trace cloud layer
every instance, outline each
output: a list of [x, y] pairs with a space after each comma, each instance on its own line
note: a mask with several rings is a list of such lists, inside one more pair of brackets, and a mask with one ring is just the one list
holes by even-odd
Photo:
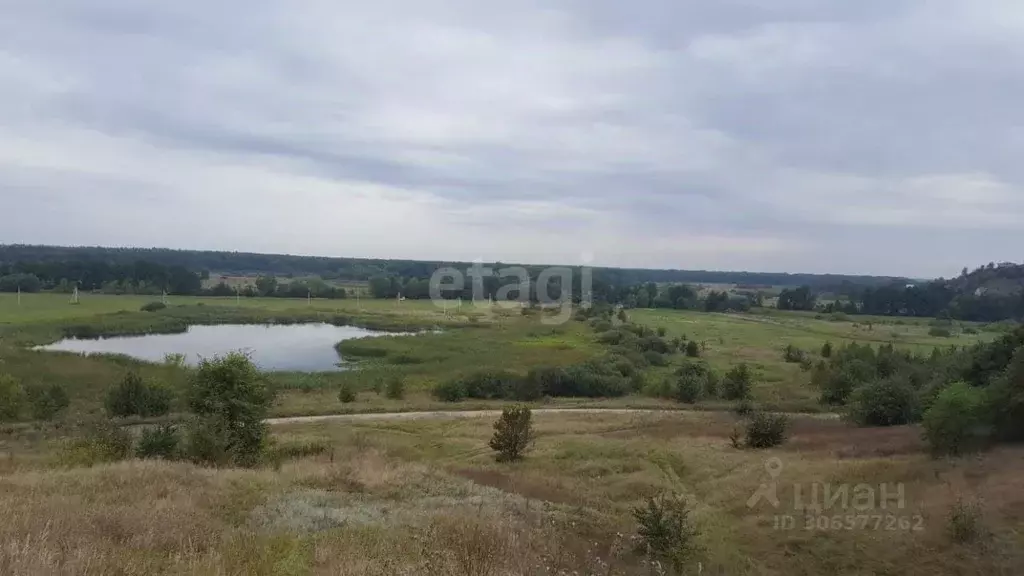
[[0, 242], [161, 246], [355, 256], [577, 263], [587, 253], [600, 265], [932, 275], [955, 274], [962, 266], [1017, 259], [1024, 241], [1024, 107], [1024, 5], [1012, 0], [868, 0], [857, 2], [793, 0], [704, 2], [581, 0], [438, 0], [354, 2], [320, 0], [152, 4], [123, 0], [15, 0], [0, 7]]

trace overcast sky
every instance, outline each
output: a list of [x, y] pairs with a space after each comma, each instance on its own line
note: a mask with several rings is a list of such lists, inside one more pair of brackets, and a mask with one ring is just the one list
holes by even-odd
[[159, 2], [131, 0], [0, 0], [0, 243], [128, 245], [345, 256], [603, 264], [616, 266], [952, 276], [966, 265], [1021, 259], [1024, 229], [1024, 3], [1019, 0], [372, 0], [230, 0]]

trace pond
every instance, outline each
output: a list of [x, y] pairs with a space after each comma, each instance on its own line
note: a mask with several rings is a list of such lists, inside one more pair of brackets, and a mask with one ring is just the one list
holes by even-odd
[[167, 354], [184, 354], [188, 365], [195, 366], [202, 357], [207, 358], [240, 350], [248, 353], [259, 368], [266, 371], [293, 371], [312, 372], [335, 371], [348, 369], [334, 346], [339, 341], [372, 336], [391, 337], [403, 334], [374, 331], [356, 327], [325, 324], [296, 324], [292, 325], [192, 325], [184, 333], [103, 338], [99, 339], [68, 339], [36, 348], [42, 350], [72, 352], [85, 354], [104, 353], [122, 354], [145, 361], [162, 362]]

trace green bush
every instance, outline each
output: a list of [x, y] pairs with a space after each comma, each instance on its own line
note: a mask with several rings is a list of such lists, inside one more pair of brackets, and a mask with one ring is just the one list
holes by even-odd
[[174, 460], [180, 457], [180, 440], [176, 426], [172, 425], [162, 425], [151, 428], [147, 428], [142, 431], [135, 452], [137, 457], [143, 459], [157, 459]]
[[826, 341], [822, 346], [820, 353], [821, 357], [828, 359], [832, 357], [833, 350], [833, 346], [830, 341]]
[[267, 428], [264, 422], [272, 397], [264, 379], [250, 359], [242, 353], [236, 352], [223, 357], [202, 360], [198, 368], [193, 374], [189, 395], [189, 405], [193, 412], [200, 417], [201, 432], [217, 434], [211, 445], [222, 448], [233, 464], [240, 466], [255, 466], [262, 458], [267, 435]]
[[26, 396], [24, 388], [13, 376], [2, 374], [0, 377], [0, 422], [14, 421], [18, 419], [24, 406]]
[[895, 426], [907, 424], [918, 420], [920, 415], [917, 391], [904, 379], [898, 376], [874, 381], [859, 387], [851, 394], [848, 403], [848, 415], [852, 421], [861, 426]]
[[667, 330], [664, 326], [661, 326], [657, 327], [656, 332], [658, 336], [664, 338], [667, 334]]
[[75, 438], [66, 443], [60, 455], [61, 462], [66, 466], [79, 467], [123, 460], [132, 457], [132, 437], [128, 431], [107, 420], [87, 423], [77, 430]]
[[704, 393], [703, 381], [694, 375], [689, 375], [681, 377], [677, 383], [676, 392], [676, 399], [680, 402], [690, 404], [696, 403], [701, 398]]
[[935, 456], [947, 455], [957, 456], [980, 448], [989, 431], [986, 425], [984, 392], [963, 382], [957, 382], [947, 387], [939, 393], [923, 418], [924, 436]]
[[952, 331], [948, 328], [935, 326], [931, 328], [928, 332], [929, 336], [937, 337], [941, 337], [948, 338], [952, 336]]
[[433, 395], [439, 400], [446, 402], [459, 402], [467, 397], [465, 388], [461, 379], [453, 379], [440, 382], [436, 384], [432, 391]]
[[650, 366], [659, 367], [669, 366], [669, 361], [664, 354], [659, 353], [652, 350], [648, 350], [643, 353], [644, 358]]
[[499, 462], [510, 462], [520, 460], [533, 441], [532, 412], [528, 407], [520, 405], [504, 409], [500, 418], [494, 425], [494, 434], [489, 443], [489, 447], [498, 453], [497, 458]]
[[700, 348], [699, 344], [695, 341], [690, 340], [686, 345], [685, 352], [687, 357], [692, 358], [696, 358], [700, 356]]
[[728, 371], [725, 376], [721, 388], [722, 397], [727, 400], [738, 400], [750, 398], [752, 388], [753, 376], [751, 371], [746, 363], [741, 363]]
[[353, 403], [356, 399], [356, 394], [350, 382], [346, 381], [341, 384], [338, 397], [342, 403]]
[[64, 388], [56, 383], [49, 385], [32, 385], [25, 388], [25, 393], [32, 418], [38, 420], [52, 420], [70, 406], [70, 400]]
[[746, 425], [746, 446], [751, 448], [760, 449], [768, 448], [780, 445], [785, 442], [788, 425], [788, 418], [782, 414], [775, 414], [764, 412], [755, 412], [750, 417]]
[[387, 381], [384, 392], [386, 397], [393, 400], [399, 400], [404, 398], [405, 392], [405, 381], [401, 376], [393, 375]]
[[186, 426], [183, 450], [184, 457], [195, 464], [218, 466], [227, 466], [233, 462], [230, 430], [225, 430], [223, 421], [219, 419], [210, 417], [205, 418], [197, 417], [190, 420]]
[[143, 305], [140, 310], [143, 312], [153, 312], [165, 309], [167, 306], [163, 302], [153, 301], [155, 302], [150, 302]]
[[110, 390], [106, 398], [105, 404], [108, 415], [115, 417], [140, 416], [144, 417], [161, 416], [167, 414], [170, 410], [173, 394], [170, 389], [159, 385], [147, 384], [137, 372], [132, 371], [127, 373], [117, 386]]
[[683, 574], [685, 565], [698, 549], [697, 542], [698, 532], [691, 522], [689, 506], [684, 497], [674, 494], [664, 494], [648, 499], [645, 505], [634, 508], [633, 515], [638, 525], [636, 539], [636, 553], [655, 561], [666, 563], [670, 566], [674, 573]]
[[790, 343], [784, 348], [783, 355], [784, 361], [788, 363], [803, 363], [806, 359], [807, 355], [806, 352]]
[[1007, 368], [992, 379], [988, 392], [988, 411], [992, 416], [992, 420], [995, 427], [994, 432], [999, 440], [1011, 442], [1017, 442], [1024, 441], [1024, 346], [1018, 348], [1010, 359]]

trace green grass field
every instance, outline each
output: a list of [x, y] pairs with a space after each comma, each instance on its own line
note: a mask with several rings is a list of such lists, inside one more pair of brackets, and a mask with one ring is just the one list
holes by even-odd
[[[576, 321], [552, 327], [512, 310], [487, 309], [466, 304], [458, 316], [448, 316], [431, 302], [362, 299], [308, 301], [274, 298], [210, 298], [170, 297], [167, 311], [143, 314], [138, 308], [155, 299], [147, 296], [82, 295], [80, 304], [72, 305], [65, 294], [28, 294], [24, 295], [0, 294], [0, 373], [9, 373], [27, 383], [62, 384], [69, 392], [76, 408], [88, 414], [99, 411], [103, 395], [129, 368], [179, 389], [185, 386], [188, 373], [176, 367], [133, 362], [125, 358], [89, 357], [27, 350], [17, 342], [40, 344], [58, 339], [66, 326], [85, 326], [106, 333], [141, 333], [171, 329], [190, 323], [293, 321], [332, 321], [338, 315], [369, 326], [423, 328], [445, 326], [442, 331], [411, 338], [376, 339], [367, 343], [379, 353], [360, 362], [358, 370], [340, 373], [276, 373], [268, 375], [281, 391], [274, 413], [278, 415], [317, 414], [495, 406], [493, 402], [468, 402], [453, 406], [436, 401], [428, 392], [437, 383], [482, 369], [504, 369], [523, 374], [532, 367], [567, 365], [584, 361], [603, 353], [590, 327]], [[837, 346], [849, 342], [892, 344], [925, 354], [937, 346], [962, 346], [994, 337], [981, 329], [970, 335], [958, 329], [950, 338], [930, 337], [928, 321], [868, 317], [834, 321], [804, 313], [718, 314], [670, 310], [630, 310], [630, 320], [666, 331], [668, 337], [683, 336], [704, 343], [703, 357], [720, 373], [741, 362], [751, 364], [757, 376], [754, 388], [754, 401], [779, 409], [794, 411], [820, 411], [808, 374], [797, 365], [784, 362], [781, 350], [789, 343], [815, 354], [827, 340]], [[407, 393], [402, 400], [388, 399], [374, 391], [383, 379], [397, 375], [406, 381]], [[673, 403], [650, 398], [628, 397], [602, 403], [616, 405], [673, 407]], [[676, 354], [668, 367], [649, 369], [646, 378], [652, 387], [685, 359]], [[356, 403], [341, 404], [336, 391], [346, 381], [358, 392]], [[557, 404], [581, 405], [589, 401], [560, 399]], [[699, 408], [728, 408], [712, 403]]]

